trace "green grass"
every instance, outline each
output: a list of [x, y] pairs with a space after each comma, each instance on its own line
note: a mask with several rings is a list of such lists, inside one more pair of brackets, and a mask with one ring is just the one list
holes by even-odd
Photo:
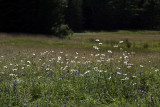
[[[124, 33], [126, 34], [121, 34], [117, 32], [117, 34], [110, 34], [106, 33], [102, 34], [103, 33], [97, 33], [89, 35], [87, 34], [89, 33], [81, 33], [80, 35], [76, 35], [76, 34], [71, 38], [66, 40], [66, 39], [51, 38], [41, 37], [30, 37], [24, 36], [26, 37], [20, 36], [8, 36], [10, 37], [5, 36], [5, 38], [2, 38], [1, 42], [0, 40], [0, 45], [14, 46], [19, 47], [47, 47], [52, 48], [50, 47], [65, 48], [71, 48], [88, 49], [92, 49], [93, 46], [97, 44], [98, 43], [94, 40], [97, 38], [100, 38], [100, 42], [104, 43], [103, 44], [101, 47], [101, 50], [111, 49], [115, 50], [117, 49], [112, 47], [120, 41], [118, 40], [122, 40], [126, 43], [124, 43], [122, 47], [126, 49], [125, 50], [144, 51], [160, 51], [160, 37], [158, 34], [158, 30], [156, 33], [157, 35], [152, 34], [147, 34], [152, 31], [148, 31], [145, 35], [144, 30], [143, 33], [144, 34], [138, 33], [138, 32], [142, 32], [142, 31], [137, 31], [137, 32], [136, 34], [130, 34], [126, 32], [130, 32], [131, 33], [131, 31], [124, 31]], [[128, 42], [126, 42], [124, 41], [128, 40]], [[119, 32], [123, 32], [123, 31], [119, 31]], [[152, 32], [154, 32], [153, 30]]]
[[[37, 102], [39, 106], [83, 106], [137, 106], [139, 105], [144, 106], [158, 106], [160, 98], [159, 95], [160, 84], [159, 79], [159, 71], [155, 71], [160, 69], [159, 63], [159, 59], [158, 55], [154, 58], [149, 57], [142, 61], [139, 61], [135, 58], [142, 59], [145, 57], [139, 57], [139, 55], [130, 54], [125, 52], [126, 56], [121, 55], [124, 53], [118, 53], [118, 58], [116, 54], [103, 53], [104, 55], [97, 56], [101, 52], [94, 53], [90, 53], [89, 58], [87, 55], [72, 53], [61, 53], [54, 51], [40, 51], [33, 53], [28, 51], [27, 53], [18, 53], [18, 55], [12, 58], [5, 58], [8, 56], [1, 56], [0, 61], [1, 66], [0, 69], [0, 83], [0, 98], [1, 106], [37, 106]], [[131, 64], [123, 64], [127, 61]], [[124, 57], [129, 55], [129, 59]], [[112, 58], [112, 62], [108, 60]], [[140, 67], [141, 64], [145, 67]], [[149, 98], [153, 95], [152, 99]], [[131, 68], [128, 67], [131, 66]]]
[[[15, 107], [24, 106], [28, 107], [32, 106], [47, 107], [61, 107], [65, 106], [70, 107], [98, 107], [96, 106], [105, 107], [107, 106], [112, 107], [122, 107], [127, 106], [132, 107], [143, 106], [159, 106], [160, 102], [160, 64], [160, 44], [159, 40], [149, 40], [142, 34], [141, 34], [144, 40], [138, 40], [139, 36], [136, 36], [129, 39], [122, 39], [124, 43], [119, 43], [119, 39], [111, 40], [108, 35], [100, 35], [100, 33], [96, 35], [92, 35], [93, 38], [81, 36], [75, 36], [69, 40], [62, 40], [57, 38], [35, 37], [23, 37], [18, 36], [16, 37], [4, 36], [0, 41], [0, 91], [0, 106], [8, 106]], [[95, 38], [101, 38], [100, 41], [104, 44], [100, 45], [95, 40]], [[93, 46], [97, 46], [99, 50], [93, 49]], [[112, 37], [116, 38], [123, 35], [116, 35]], [[112, 47], [116, 45], [119, 47]], [[133, 35], [129, 35], [130, 38]]]

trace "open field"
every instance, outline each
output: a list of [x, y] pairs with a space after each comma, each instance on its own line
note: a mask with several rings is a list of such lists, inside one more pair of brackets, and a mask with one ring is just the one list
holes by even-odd
[[48, 107], [85, 107], [94, 106], [107, 107], [105, 106], [114, 107], [123, 107], [125, 106], [130, 107], [159, 106], [160, 102], [160, 50], [160, 33], [157, 31], [134, 32], [120, 31], [119, 32], [85, 33], [74, 34], [74, 36], [69, 39], [61, 39], [53, 37], [49, 38], [45, 37], [42, 35], [32, 37], [22, 34], [14, 35], [14, 37], [9, 34], [1, 33], [0, 38], [0, 106], [7, 106], [11, 107], [18, 106], [31, 107], [29, 106]]

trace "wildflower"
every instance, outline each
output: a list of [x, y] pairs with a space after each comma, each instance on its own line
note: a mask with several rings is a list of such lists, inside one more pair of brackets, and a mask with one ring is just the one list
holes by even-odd
[[7, 69], [7, 66], [4, 66], [5, 69]]
[[138, 83], [133, 83], [133, 86], [137, 84]]
[[87, 68], [88, 70], [89, 66], [87, 63]]
[[25, 72], [22, 72], [22, 76], [25, 76]]
[[92, 47], [96, 50], [98, 50], [100, 49], [96, 46], [94, 46]]
[[133, 66], [127, 66], [128, 69], [132, 67]]
[[2, 79], [1, 77], [0, 82], [3, 81], [3, 77]]
[[17, 71], [19, 69], [16, 68], [14, 69], [11, 70], [13, 71]]
[[75, 56], [75, 59], [79, 58], [77, 57], [79, 56]]
[[121, 52], [123, 49], [124, 48], [120, 48]]
[[46, 68], [46, 71], [50, 70], [50, 68]]
[[98, 72], [102, 72], [104, 70], [98, 70]]
[[142, 68], [145, 66], [141, 65], [139, 66]]
[[121, 75], [121, 72], [117, 72], [117, 74]]
[[120, 70], [122, 68], [117, 67], [115, 68]]
[[63, 52], [59, 52], [62, 54], [63, 54]]
[[127, 74], [122, 74], [125, 76], [127, 76]]
[[105, 61], [110, 62], [112, 60], [109, 58]]
[[42, 76], [38, 76], [38, 79], [42, 78]]
[[34, 56], [37, 54], [33, 53], [33, 57]]
[[141, 70], [139, 74], [140, 74], [141, 77]]
[[25, 97], [25, 93], [22, 98], [23, 100]]
[[38, 103], [37, 101], [36, 107], [38, 107]]
[[58, 56], [58, 61], [60, 61], [61, 60], [61, 56]]
[[105, 56], [105, 54], [101, 54], [101, 56]]
[[28, 101], [24, 101], [24, 103], [28, 103]]
[[130, 58], [128, 56], [124, 56], [124, 59]]
[[84, 74], [88, 74], [90, 71], [89, 70], [84, 73]]
[[102, 45], [104, 43], [99, 43], [99, 45]]
[[75, 63], [75, 61], [73, 60], [71, 60], [71, 63]]
[[119, 41], [120, 44], [124, 42], [125, 41]]
[[159, 72], [159, 69], [156, 69], [155, 72]]
[[124, 64], [127, 65], [128, 61], [125, 61]]
[[140, 98], [141, 98], [143, 94], [141, 93], [139, 93]]
[[2, 59], [4, 56], [1, 56]]
[[112, 46], [115, 48], [116, 48], [119, 46], [117, 45]]
[[108, 50], [108, 53], [112, 54], [112, 51], [110, 50]]
[[17, 84], [15, 81], [13, 84], [13, 88], [15, 91]]
[[120, 79], [123, 80], [129, 80], [129, 78], [127, 77], [124, 79]]
[[30, 64], [31, 62], [32, 61], [28, 61], [26, 62]]
[[100, 55], [101, 54], [97, 54], [95, 55], [96, 57]]
[[9, 76], [11, 76], [14, 77], [12, 76], [17, 77], [17, 75], [15, 74], [9, 74]]
[[16, 77], [16, 82], [19, 83], [23, 82], [22, 81], [21, 79], [17, 78]]
[[97, 39], [94, 41], [98, 42], [101, 40]]
[[109, 78], [110, 81], [111, 77], [111, 75]]
[[141, 87], [139, 86], [137, 86], [138, 90], [141, 90]]
[[82, 57], [82, 59], [85, 59], [85, 57]]
[[136, 78], [136, 76], [134, 75], [131, 77]]
[[153, 96], [151, 94], [150, 98], [152, 104], [153, 102]]
[[135, 52], [131, 52], [132, 56], [133, 55], [137, 54]]
[[97, 62], [101, 62], [101, 60], [97, 60]]

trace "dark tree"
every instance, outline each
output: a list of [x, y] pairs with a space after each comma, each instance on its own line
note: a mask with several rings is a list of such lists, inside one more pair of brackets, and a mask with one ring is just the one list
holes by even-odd
[[30, 0], [32, 1], [24, 0], [16, 0], [12, 1], [8, 0], [0, 0], [0, 31], [9, 32], [18, 32], [37, 33], [51, 33], [51, 29], [54, 25], [54, 27], [58, 26], [62, 23], [63, 19], [62, 8], [62, 0]]
[[82, 2], [83, 4], [82, 0], [67, 0], [67, 6], [65, 12], [65, 20], [66, 24], [68, 24], [70, 28], [74, 30], [75, 31], [81, 31], [83, 28], [83, 21], [82, 6]]

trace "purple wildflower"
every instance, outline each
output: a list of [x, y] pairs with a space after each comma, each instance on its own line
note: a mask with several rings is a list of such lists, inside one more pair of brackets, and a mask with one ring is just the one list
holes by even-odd
[[141, 99], [143, 94], [141, 93], [139, 93], [139, 94], [139, 95]]
[[2, 79], [1, 77], [0, 82], [3, 81], [3, 77]]
[[28, 103], [28, 101], [24, 101], [24, 103]]
[[141, 77], [141, 70], [139, 74]]
[[24, 99], [25, 97], [25, 93], [24, 96], [21, 98]]
[[153, 96], [151, 94], [150, 98], [152, 104], [153, 102]]
[[106, 92], [106, 88], [104, 88], [104, 92]]
[[37, 101], [36, 107], [38, 107], [38, 103]]
[[15, 81], [13, 84], [13, 88], [15, 91], [17, 84]]
[[128, 96], [132, 97], [133, 95], [129, 93], [128, 92]]
[[25, 72], [22, 72], [22, 76], [25, 76]]
[[87, 68], [88, 70], [89, 66], [87, 63]]
[[90, 92], [90, 87], [88, 90], [89, 94]]
[[141, 87], [139, 86], [137, 86], [138, 90], [141, 90]]

